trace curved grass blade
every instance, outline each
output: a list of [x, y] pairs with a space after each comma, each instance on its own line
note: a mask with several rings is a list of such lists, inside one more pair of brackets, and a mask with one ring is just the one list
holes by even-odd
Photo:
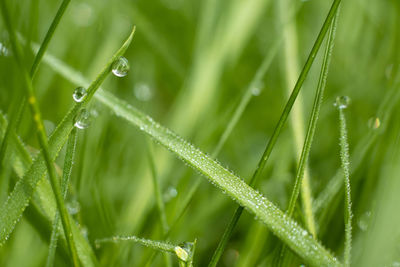
[[[4, 243], [20, 218], [30, 199], [38, 182], [45, 172], [46, 168], [43, 157], [42, 155], [38, 155], [31, 166], [22, 179], [18, 181], [12, 193], [0, 211], [0, 244]], [[114, 61], [121, 56], [122, 56], [131, 43], [135, 31], [134, 27], [128, 38], [122, 46], [113, 56], [100, 73], [87, 89], [88, 91], [87, 97], [81, 102], [74, 105], [60, 123], [50, 137], [49, 141], [50, 155], [52, 159], [56, 158], [58, 153], [65, 142], [74, 126], [74, 118], [80, 109], [87, 104], [106, 77], [111, 70], [111, 66]]]
[[[306, 78], [307, 77], [313, 63], [325, 36], [333, 20], [341, 0], [335, 0], [332, 4], [331, 8], [320, 31], [301, 73], [298, 79], [281, 116], [275, 128], [271, 138], [269, 140], [265, 150], [251, 179], [250, 186], [256, 185], [258, 179], [265, 165], [268, 160], [273, 148], [293, 106], [295, 101]], [[239, 219], [243, 211], [243, 207], [238, 207], [226, 229], [209, 264], [210, 267], [216, 266], [218, 262]]]
[[[68, 187], [69, 182], [72, 171], [72, 167], [75, 155], [76, 146], [77, 138], [77, 130], [73, 129], [68, 139], [67, 148], [64, 162], [63, 173], [62, 181], [61, 186], [62, 195], [64, 199], [66, 198]], [[57, 246], [58, 236], [58, 230], [60, 222], [59, 221], [59, 217], [60, 215], [58, 211], [57, 211], [53, 221], [52, 227], [52, 231], [50, 240], [48, 256], [46, 262], [46, 267], [54, 266], [54, 259]]]
[[349, 267], [351, 262], [351, 254], [352, 232], [352, 215], [351, 193], [350, 178], [350, 171], [349, 164], [350, 166], [349, 155], [349, 146], [348, 142], [347, 133], [346, 121], [344, 113], [344, 108], [339, 108], [340, 134], [340, 155], [342, 168], [344, 177], [345, 193], [345, 207], [344, 211], [345, 225], [345, 233], [344, 256], [344, 266]]
[[69, 248], [72, 261], [74, 266], [80, 266], [79, 261], [72, 232], [68, 213], [63, 200], [59, 183], [53, 162], [53, 161], [50, 155], [48, 142], [43, 123], [39, 106], [37, 102], [31, 78], [24, 66], [21, 49], [17, 40], [5, 1], [1, 1], [1, 8], [4, 21], [9, 34], [12, 48], [14, 52], [15, 58], [23, 77], [24, 82], [29, 105], [38, 136], [39, 142], [49, 175], [50, 181], [59, 211], [61, 215], [62, 224]]

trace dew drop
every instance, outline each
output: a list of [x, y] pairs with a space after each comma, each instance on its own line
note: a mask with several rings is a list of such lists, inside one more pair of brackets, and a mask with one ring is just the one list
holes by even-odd
[[126, 76], [129, 70], [130, 69], [128, 60], [126, 58], [122, 57], [121, 57], [115, 61], [112, 65], [112, 72], [115, 76], [119, 77], [123, 77]]
[[380, 119], [377, 117], [373, 117], [369, 119], [368, 122], [368, 126], [370, 129], [374, 129], [374, 130], [379, 128], [381, 124]]
[[261, 87], [256, 86], [252, 88], [251, 91], [253, 96], [258, 96], [260, 95], [262, 90]]
[[346, 109], [350, 103], [350, 98], [347, 96], [340, 96], [336, 98], [336, 103], [335, 101], [334, 106], [338, 108], [339, 109]]
[[368, 228], [370, 220], [371, 214], [371, 213], [372, 212], [368, 211], [366, 212], [360, 216], [360, 218], [357, 223], [359, 227], [362, 231], [366, 231]]
[[149, 85], [148, 85], [145, 83], [140, 83], [134, 86], [134, 94], [137, 99], [144, 102], [151, 100], [153, 96], [153, 92]]
[[75, 102], [82, 102], [85, 97], [86, 97], [87, 93], [86, 89], [82, 87], [78, 87], [74, 90], [73, 94], [73, 98]]
[[85, 129], [89, 127], [91, 123], [91, 117], [90, 112], [85, 109], [81, 109], [76, 117], [74, 126], [80, 129]]
[[177, 196], [178, 192], [176, 188], [172, 186], [169, 186], [166, 190], [163, 195], [163, 198], [165, 202], [169, 202], [172, 199]]

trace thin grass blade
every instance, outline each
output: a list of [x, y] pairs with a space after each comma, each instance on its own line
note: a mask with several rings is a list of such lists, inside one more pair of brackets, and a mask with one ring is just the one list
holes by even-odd
[[[62, 182], [61, 185], [61, 189], [64, 200], [65, 199], [68, 191], [68, 186], [72, 171], [72, 167], [75, 156], [76, 145], [77, 141], [77, 130], [73, 129], [68, 139], [66, 154], [64, 162]], [[57, 246], [58, 238], [58, 231], [60, 223], [59, 219], [60, 213], [57, 211], [53, 221], [51, 237], [50, 240], [48, 256], [46, 262], [46, 267], [54, 266], [54, 259]]]
[[344, 266], [349, 267], [351, 263], [351, 258], [352, 236], [352, 210], [351, 197], [350, 174], [349, 147], [347, 135], [347, 129], [345, 116], [344, 112], [344, 108], [339, 108], [340, 134], [340, 156], [344, 179], [345, 193], [345, 207], [344, 211], [345, 225], [345, 233], [344, 256]]

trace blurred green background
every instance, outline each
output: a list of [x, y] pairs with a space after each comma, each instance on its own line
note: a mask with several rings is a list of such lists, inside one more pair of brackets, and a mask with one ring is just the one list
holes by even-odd
[[[223, 164], [247, 181], [253, 172], [326, 16], [332, 1], [268, 0], [192, 1], [176, 0], [134, 1], [72, 0], [53, 37], [48, 52], [92, 80], [126, 37], [134, 24], [137, 28], [133, 43], [124, 56], [130, 61], [130, 72], [125, 78], [108, 77], [102, 87], [141, 110], [210, 154], [265, 56], [274, 55], [273, 61], [260, 86], [261, 92], [255, 94], [217, 158]], [[365, 150], [355, 155], [359, 164], [351, 175], [354, 218], [353, 259], [354, 266], [400, 266], [400, 216], [398, 205], [400, 198], [400, 114], [399, 110], [400, 4], [398, 0], [363, 1], [343, 1], [325, 96], [308, 164], [313, 196], [317, 200], [340, 167], [338, 114], [333, 104], [337, 96], [344, 95], [351, 97], [351, 105], [346, 109], [351, 156], [357, 147]], [[162, 236], [152, 183], [145, 136], [137, 129], [116, 117], [94, 100], [90, 107], [94, 114], [92, 125], [79, 133], [78, 148], [71, 180], [72, 187], [67, 202], [77, 221], [91, 243], [96, 239], [116, 235], [133, 235], [159, 240]], [[197, 239], [195, 266], [206, 266], [237, 204], [161, 147], [155, 144], [155, 163], [160, 180], [169, 222], [173, 222], [189, 189], [196, 179], [204, 180], [188, 209], [169, 239], [175, 243]], [[322, 54], [321, 50], [297, 102], [294, 116], [282, 133], [263, 174], [259, 190], [282, 209], [286, 209], [293, 184], [300, 148], [295, 136], [304, 136], [312, 106], [320, 69]], [[269, 262], [279, 241], [270, 235], [265, 227], [245, 211], [221, 261], [219, 266], [271, 266]], [[76, 86], [43, 61], [34, 82], [47, 132], [51, 133], [73, 103], [72, 93]], [[0, 248], [0, 266], [44, 266], [49, 246], [24, 216], [6, 245]], [[58, 8], [60, 1], [31, 0], [27, 1], [8, 1], [14, 26], [26, 41], [40, 44]], [[0, 22], [0, 110], [9, 117], [11, 99], [24, 88], [10, 48], [6, 28]], [[319, 228], [318, 238], [340, 259], [343, 248], [343, 193], [316, 215]], [[133, 243], [124, 242], [105, 246], [95, 251], [101, 266], [144, 266], [152, 251]], [[26, 110], [18, 133], [34, 154], [38, 146], [29, 114]], [[2, 176], [0, 201], [4, 202], [14, 183], [10, 177]], [[25, 52], [26, 65], [30, 67], [34, 55], [26, 45]], [[164, 266], [163, 257], [157, 256], [153, 266]], [[58, 254], [56, 266], [69, 266]], [[56, 162], [62, 167], [64, 151]], [[379, 119], [380, 125], [371, 126], [371, 120]], [[302, 215], [296, 217], [302, 224]]]

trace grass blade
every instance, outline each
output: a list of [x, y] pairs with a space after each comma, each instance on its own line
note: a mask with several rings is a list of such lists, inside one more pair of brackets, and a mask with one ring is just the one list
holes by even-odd
[[[0, 211], [0, 244], [3, 244], [14, 228], [21, 216], [31, 197], [38, 182], [45, 172], [46, 168], [42, 155], [38, 155], [31, 166], [22, 179], [18, 181], [12, 193]], [[88, 88], [88, 95], [83, 101], [74, 105], [55, 130], [49, 140], [50, 156], [51, 154], [52, 159], [56, 158], [58, 153], [62, 147], [71, 131], [73, 129], [74, 119], [80, 109], [87, 104], [106, 77], [109, 72], [110, 72], [112, 63], [118, 58], [122, 56], [131, 43], [135, 31], [134, 27], [128, 38], [122, 46], [113, 56], [100, 73]]]
[[338, 108], [339, 112], [340, 130], [340, 155], [342, 168], [344, 177], [345, 193], [345, 208], [344, 212], [345, 224], [345, 233], [344, 256], [344, 266], [349, 267], [351, 262], [351, 254], [352, 232], [352, 210], [351, 197], [350, 174], [350, 170], [349, 151], [349, 147], [348, 143], [346, 121], [344, 111], [345, 107], [341, 108], [339, 103]]
[[56, 200], [59, 211], [61, 215], [62, 223], [66, 237], [70, 252], [70, 253], [74, 266], [79, 266], [79, 261], [74, 241], [68, 214], [62, 197], [59, 183], [52, 159], [50, 155], [48, 142], [40, 112], [39, 106], [37, 102], [31, 78], [28, 73], [23, 64], [22, 54], [11, 21], [5, 1], [1, 1], [1, 7], [3, 18], [10, 36], [10, 40], [15, 56], [18, 65], [23, 76], [23, 80], [25, 84], [26, 92], [32, 116], [38, 135], [39, 142], [46, 165], [51, 184]]
[[31, 65], [30, 75], [32, 79], [35, 75], [39, 65], [46, 51], [52, 37], [53, 37], [55, 30], [57, 27], [70, 2], [70, 0], [63, 0], [51, 24], [47, 32], [38, 52], [37, 53], [34, 59], [32, 66]]
[[[61, 185], [61, 189], [64, 200], [67, 194], [69, 182], [72, 171], [72, 167], [75, 156], [76, 145], [77, 139], [77, 130], [73, 129], [68, 139], [66, 154], [64, 163], [63, 172], [63, 176]], [[46, 263], [46, 267], [54, 266], [54, 259], [57, 246], [58, 237], [59, 221], [59, 217], [60, 215], [58, 211], [57, 211], [53, 221], [52, 230], [49, 247], [49, 251]]]
[[[301, 73], [298, 79], [281, 116], [275, 128], [271, 138], [269, 140], [265, 150], [251, 179], [250, 183], [251, 187], [255, 185], [265, 165], [268, 160], [274, 146], [291, 110], [303, 84], [310, 70], [318, 51], [335, 15], [341, 0], [335, 0], [332, 5], [318, 36], [309, 55]], [[210, 262], [209, 266], [211, 267], [216, 266], [220, 258], [237, 223], [242, 213], [243, 207], [238, 207], [226, 229]]]

